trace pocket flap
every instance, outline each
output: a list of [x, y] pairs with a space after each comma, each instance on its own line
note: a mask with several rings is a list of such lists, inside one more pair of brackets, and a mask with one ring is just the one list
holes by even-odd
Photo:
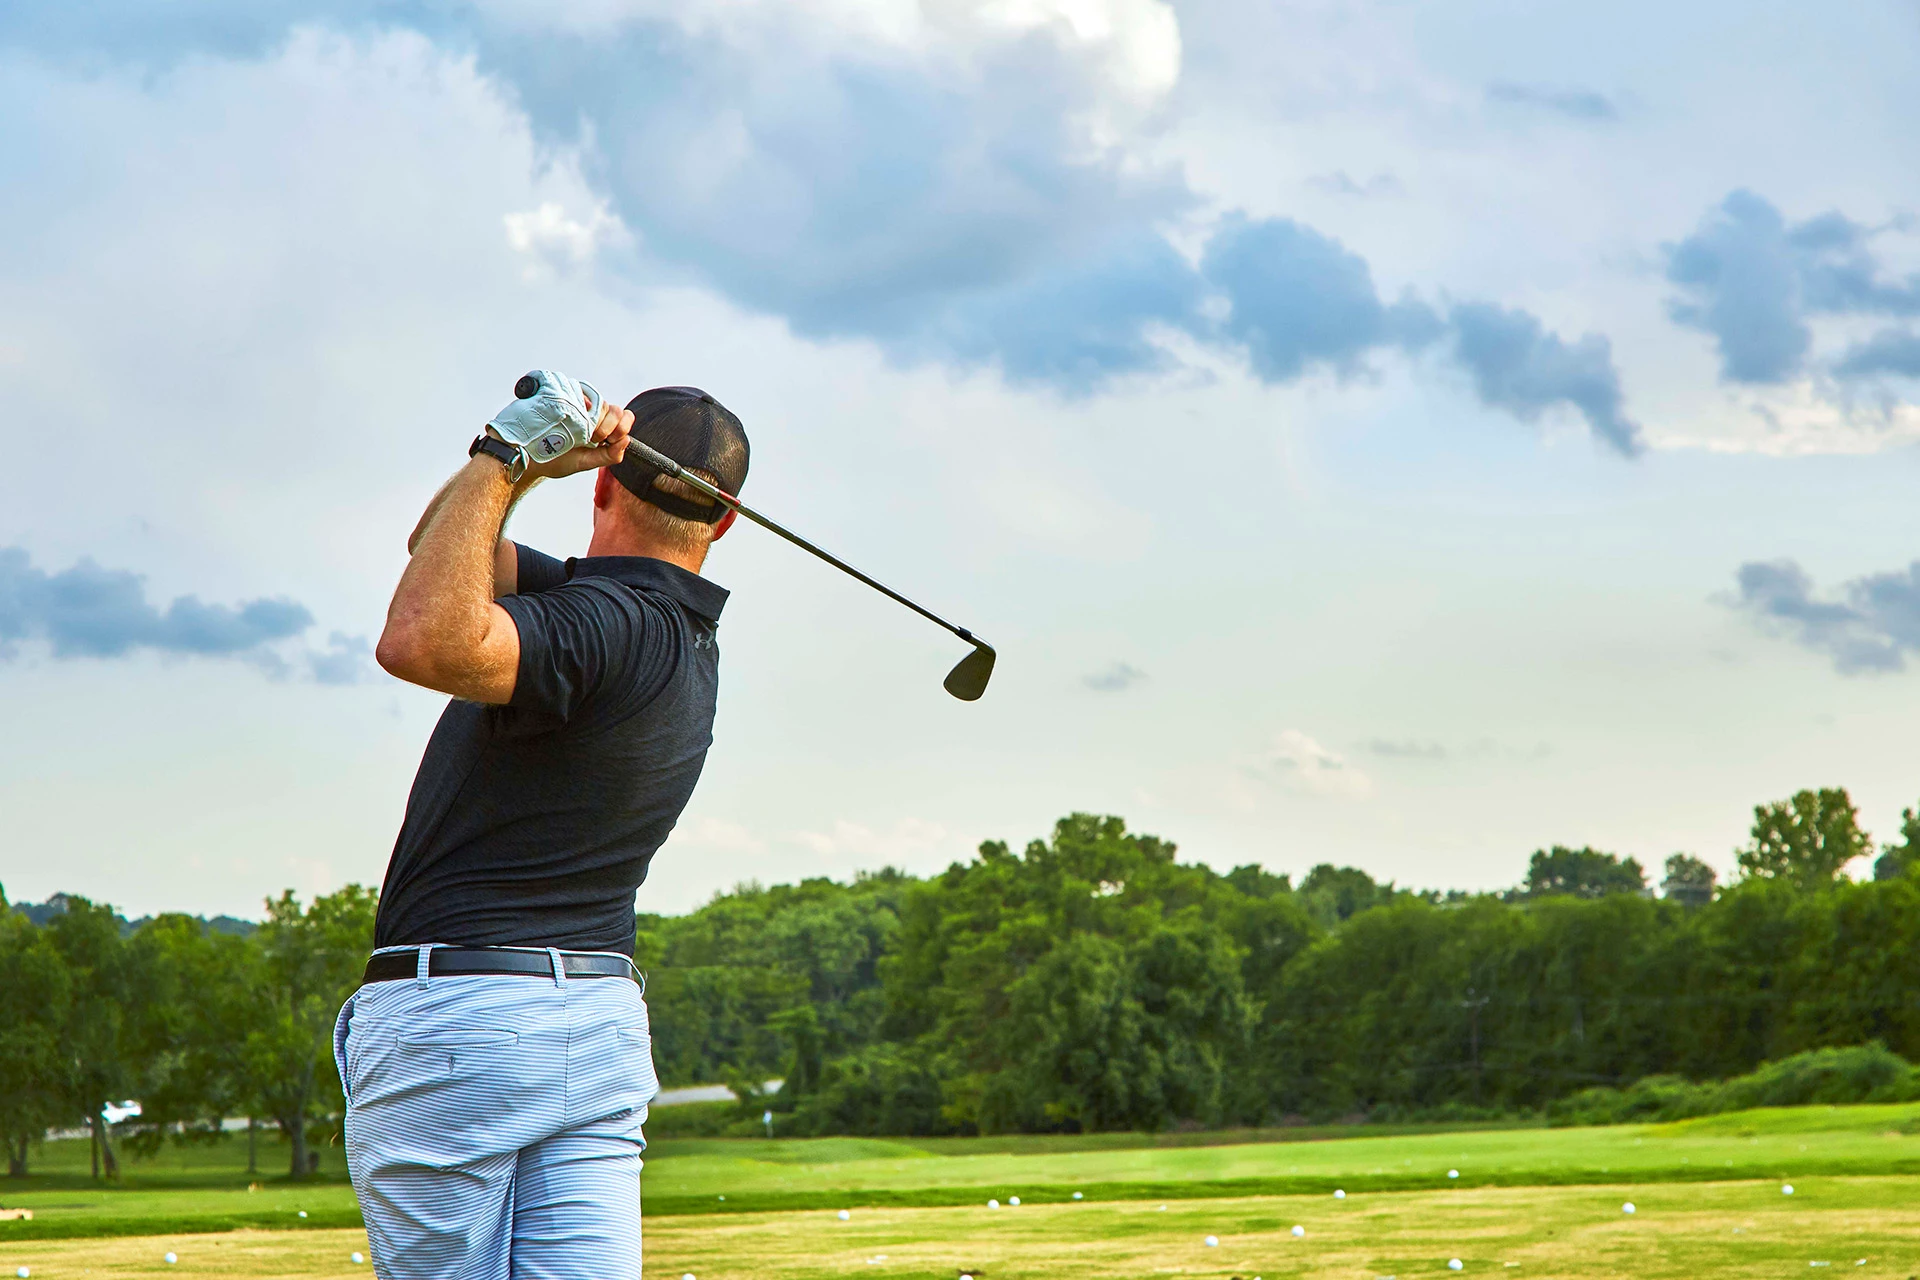
[[402, 1047], [438, 1047], [500, 1045], [516, 1043], [518, 1039], [517, 1032], [499, 1029], [439, 1029], [404, 1031], [398, 1034], [397, 1040]]

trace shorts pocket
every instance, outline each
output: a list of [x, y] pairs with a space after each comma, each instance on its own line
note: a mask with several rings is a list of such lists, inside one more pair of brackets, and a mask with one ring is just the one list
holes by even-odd
[[402, 1048], [440, 1048], [493, 1046], [517, 1044], [519, 1037], [515, 1031], [499, 1029], [436, 1029], [432, 1030], [403, 1031], [395, 1038]]

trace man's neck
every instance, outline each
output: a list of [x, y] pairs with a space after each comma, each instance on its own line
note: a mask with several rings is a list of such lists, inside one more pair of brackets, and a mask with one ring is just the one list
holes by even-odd
[[705, 550], [692, 554], [636, 536], [632, 530], [602, 526], [595, 529], [587, 553], [588, 557], [621, 556], [653, 558], [673, 564], [695, 574], [700, 574], [705, 558]]

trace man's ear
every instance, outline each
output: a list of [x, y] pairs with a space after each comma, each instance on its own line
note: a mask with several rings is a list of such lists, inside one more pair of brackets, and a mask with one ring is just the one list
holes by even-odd
[[714, 529], [709, 542], [717, 542], [732, 527], [738, 514], [736, 510], [730, 508], [722, 518], [714, 525]]
[[613, 501], [614, 489], [617, 483], [610, 469], [603, 467], [596, 474], [593, 496], [593, 503], [596, 509], [607, 510]]

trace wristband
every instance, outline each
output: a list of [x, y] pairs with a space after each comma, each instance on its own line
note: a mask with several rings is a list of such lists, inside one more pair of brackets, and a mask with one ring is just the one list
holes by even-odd
[[524, 447], [508, 443], [482, 432], [470, 445], [468, 457], [483, 453], [498, 460], [506, 467], [507, 477], [510, 483], [517, 483], [525, 473], [530, 462]]

